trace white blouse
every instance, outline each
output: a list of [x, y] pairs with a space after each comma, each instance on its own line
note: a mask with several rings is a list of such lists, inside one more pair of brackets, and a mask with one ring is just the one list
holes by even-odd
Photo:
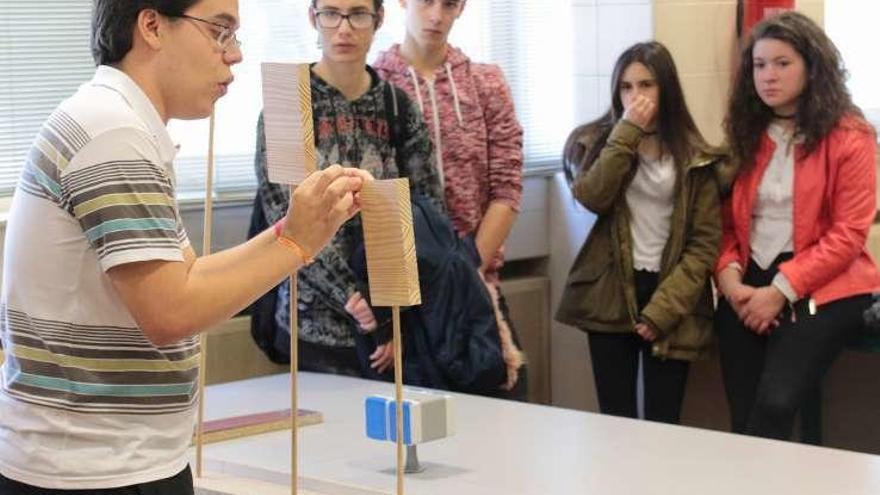
[[660, 272], [661, 259], [670, 231], [673, 208], [673, 200], [676, 178], [676, 170], [672, 155], [664, 155], [656, 160], [645, 160], [640, 156], [637, 171], [625, 194], [630, 213], [630, 228], [633, 242], [634, 269], [655, 272]]
[[759, 186], [751, 223], [750, 246], [752, 257], [759, 267], [766, 271], [779, 254], [793, 251], [793, 204], [794, 170], [795, 163], [793, 133], [773, 122], [768, 128], [768, 135], [777, 145], [769, 164], [762, 178]]

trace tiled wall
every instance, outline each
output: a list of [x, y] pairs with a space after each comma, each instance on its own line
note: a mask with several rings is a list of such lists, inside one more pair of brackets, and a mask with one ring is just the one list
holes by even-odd
[[610, 75], [617, 56], [626, 48], [633, 43], [650, 39], [653, 35], [652, 2], [648, 0], [573, 0], [573, 13], [575, 52], [576, 109], [575, 116], [577, 121], [582, 122], [590, 120], [602, 114], [610, 105]]

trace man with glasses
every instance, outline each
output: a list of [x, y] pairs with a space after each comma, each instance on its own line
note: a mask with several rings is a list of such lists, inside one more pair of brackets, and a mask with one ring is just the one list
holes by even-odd
[[41, 129], [28, 156], [13, 201], [6, 230], [0, 327], [6, 358], [0, 395], [0, 492], [4, 494], [193, 494], [192, 478], [187, 463], [198, 394], [199, 332], [232, 316], [299, 267], [328, 242], [339, 226], [357, 211], [356, 195], [368, 174], [335, 166], [313, 175], [296, 190], [288, 217], [247, 243], [225, 252], [197, 258], [187, 238], [175, 200], [173, 161], [176, 151], [165, 127], [170, 118], [206, 118], [232, 81], [231, 67], [242, 59], [235, 33], [238, 26], [237, 0], [94, 0], [92, 48], [98, 67], [93, 79], [57, 107]]
[[503, 315], [499, 322], [502, 344], [508, 368], [508, 381], [498, 394], [503, 397], [524, 399], [526, 392], [525, 368], [507, 313], [507, 307], [498, 287], [498, 272], [503, 263], [503, 245], [518, 214], [522, 189], [523, 133], [515, 113], [512, 96], [501, 69], [497, 65], [474, 63], [460, 50], [450, 45], [448, 39], [453, 26], [465, 9], [467, 0], [399, 0], [406, 16], [406, 34], [402, 44], [393, 46], [379, 57], [375, 64], [380, 75], [404, 90], [418, 102], [431, 131], [439, 170], [443, 179], [446, 205], [459, 236], [473, 236], [481, 258], [481, 271]]
[[[335, 163], [367, 170], [377, 178], [408, 177], [414, 192], [433, 198], [435, 206], [443, 212], [442, 195], [428, 132], [420, 113], [404, 92], [380, 79], [372, 68], [366, 65], [366, 58], [376, 31], [382, 24], [384, 13], [381, 0], [314, 0], [308, 11], [310, 21], [318, 33], [323, 56], [311, 69], [311, 92], [319, 169]], [[356, 332], [371, 335], [378, 347], [366, 361], [377, 373], [385, 372], [393, 363], [393, 352], [389, 340], [390, 321], [378, 321], [367, 300], [358, 289], [357, 280], [348, 263], [360, 226], [358, 217], [343, 226], [327, 248], [317, 255], [314, 263], [299, 271], [298, 288], [300, 369], [358, 376], [371, 374], [361, 366], [355, 347]], [[261, 116], [258, 125], [258, 150], [255, 166], [258, 182], [257, 212], [270, 224], [283, 216], [288, 207], [288, 189], [269, 182], [267, 177], [264, 128]], [[268, 330], [257, 328], [256, 332], [268, 334], [272, 341], [289, 328], [289, 283], [285, 282], [265, 305], [258, 305], [259, 316], [253, 321], [268, 320]], [[273, 350], [286, 357], [288, 345], [280, 345]]]

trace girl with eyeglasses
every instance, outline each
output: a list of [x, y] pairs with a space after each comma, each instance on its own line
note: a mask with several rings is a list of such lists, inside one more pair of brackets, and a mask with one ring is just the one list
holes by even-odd
[[[432, 144], [421, 114], [405, 93], [381, 79], [366, 62], [367, 54], [384, 17], [383, 0], [313, 0], [308, 12], [310, 22], [317, 31], [322, 52], [321, 59], [311, 67], [311, 89], [318, 168], [322, 169], [336, 163], [367, 170], [377, 179], [408, 177], [414, 191], [430, 198], [439, 210], [443, 211], [442, 191], [434, 160]], [[390, 341], [390, 321], [378, 321], [368, 301], [357, 289], [356, 278], [348, 263], [357, 233], [362, 229], [357, 217], [343, 225], [328, 247], [315, 256], [315, 262], [299, 271], [298, 288], [300, 368], [308, 370], [362, 376], [362, 370], [355, 348], [355, 331], [372, 336], [378, 346], [368, 361], [373, 369], [381, 373], [393, 364], [393, 351]], [[285, 214], [289, 198], [288, 188], [268, 182], [264, 128], [262, 118], [258, 121], [258, 148], [255, 165], [258, 181], [257, 216], [262, 215], [266, 223], [273, 224]], [[284, 282], [275, 295], [270, 294], [258, 303], [256, 311], [268, 313], [259, 321], [265, 321], [270, 339], [289, 328], [289, 283]], [[285, 345], [279, 345], [272, 351], [286, 355]]]

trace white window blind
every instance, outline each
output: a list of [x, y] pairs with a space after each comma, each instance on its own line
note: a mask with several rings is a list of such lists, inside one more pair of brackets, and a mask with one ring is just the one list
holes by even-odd
[[10, 194], [14, 187], [28, 150], [41, 124], [59, 102], [74, 92], [78, 86], [89, 79], [94, 71], [89, 45], [91, 9], [91, 1], [51, 0], [0, 0], [0, 195]]
[[[557, 165], [563, 142], [573, 125], [573, 55], [570, 31], [570, 0], [470, 0], [452, 35], [452, 42], [464, 50], [473, 60], [500, 63], [512, 88], [519, 118], [525, 129], [526, 167]], [[41, 122], [58, 103], [91, 77], [94, 67], [89, 52], [90, 0], [0, 0], [0, 137], [0, 195], [11, 192], [26, 153]], [[255, 183], [253, 167], [256, 119], [262, 106], [259, 64], [264, 61], [314, 61], [320, 57], [316, 33], [308, 23], [307, 10], [310, 0], [247, 0], [239, 3], [242, 22], [240, 34], [246, 59], [234, 68], [236, 81], [216, 108], [215, 144], [216, 190], [220, 196], [252, 191]], [[207, 120], [193, 122], [173, 121], [168, 125], [173, 138], [181, 146], [176, 163], [179, 193], [182, 198], [199, 197], [204, 187], [208, 132]], [[405, 30], [403, 13], [395, 0], [385, 0], [386, 19], [375, 40], [369, 62], [390, 45], [403, 39]]]

